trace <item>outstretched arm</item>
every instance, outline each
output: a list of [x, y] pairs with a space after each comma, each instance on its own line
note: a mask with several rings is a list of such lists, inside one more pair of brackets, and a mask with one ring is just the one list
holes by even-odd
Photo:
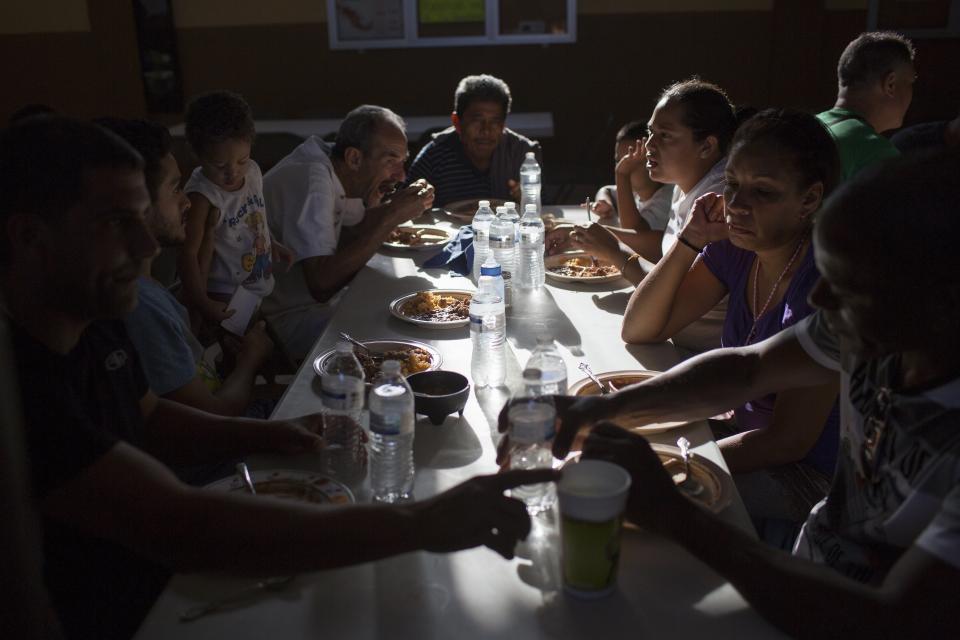
[[46, 515], [93, 535], [110, 540], [183, 571], [224, 570], [239, 573], [281, 574], [346, 566], [419, 549], [445, 552], [485, 545], [510, 559], [517, 540], [527, 537], [531, 522], [521, 501], [503, 496], [505, 490], [523, 484], [555, 480], [556, 472], [549, 469], [475, 478], [431, 499], [404, 506], [357, 506], [319, 510], [310, 505], [234, 493], [194, 489], [180, 483], [164, 465], [129, 445], [120, 442], [81, 474], [44, 497], [41, 508]]
[[[654, 378], [607, 396], [587, 396], [575, 399], [560, 398], [557, 404], [560, 427], [554, 442], [554, 454], [559, 457], [565, 457], [577, 432], [582, 428], [603, 420], [625, 419], [637, 424], [670, 421], [689, 421], [707, 418], [740, 405], [749, 400], [786, 389], [809, 387], [836, 383], [838, 373], [819, 364], [802, 347], [797, 337], [797, 327], [793, 326], [762, 342], [745, 347], [713, 350], [690, 359]], [[500, 422], [505, 425], [506, 415], [503, 411]]]

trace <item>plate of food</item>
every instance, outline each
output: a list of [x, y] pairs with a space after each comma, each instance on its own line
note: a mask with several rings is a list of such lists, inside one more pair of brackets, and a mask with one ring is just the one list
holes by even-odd
[[[711, 460], [691, 452], [689, 458], [691, 480], [701, 488], [692, 491], [681, 489], [681, 493], [699, 505], [715, 513], [720, 512], [729, 505], [732, 499], [732, 480], [729, 474]], [[684, 483], [687, 478], [681, 451], [675, 446], [651, 443], [651, 447], [661, 460], [665, 469], [677, 485]]]
[[584, 253], [567, 253], [548, 256], [545, 260], [545, 275], [553, 280], [561, 282], [599, 284], [615, 281], [622, 277], [620, 270], [616, 267], [606, 262]]
[[[379, 374], [383, 361], [391, 359], [401, 361], [401, 371], [404, 376], [417, 372], [438, 369], [442, 363], [442, 357], [436, 349], [429, 345], [415, 341], [393, 340], [364, 340], [360, 341], [370, 350], [369, 354], [354, 347], [354, 352], [363, 367], [366, 380], [368, 384]], [[335, 354], [335, 350], [331, 349], [315, 358], [313, 364], [314, 371], [318, 376], [323, 374], [326, 370], [326, 366]]]
[[[301, 470], [267, 469], [267, 470], [250, 470], [251, 480], [258, 496], [266, 496], [321, 505], [340, 505], [354, 503], [356, 500], [350, 489], [335, 480], [320, 474]], [[235, 475], [220, 479], [208, 485], [207, 489], [243, 493], [247, 491], [239, 477]]]
[[439, 227], [424, 225], [402, 225], [393, 230], [382, 246], [386, 248], [404, 250], [423, 250], [441, 247], [447, 243], [452, 237], [451, 231]]
[[[476, 212], [479, 207], [479, 202], [480, 198], [471, 198], [448, 203], [442, 207], [442, 211], [448, 216], [462, 223], [471, 223]], [[496, 207], [504, 205], [506, 201], [499, 199], [489, 198], [491, 208], [495, 211]]]
[[[612, 391], [616, 391], [628, 386], [650, 379], [661, 373], [657, 371], [641, 370], [620, 370], [597, 374], [598, 380]], [[639, 434], [650, 434], [663, 432], [687, 424], [687, 422], [668, 422], [644, 424], [643, 425], [635, 424], [628, 420], [617, 420], [612, 421]], [[596, 384], [587, 377], [571, 385], [568, 390], [568, 394], [574, 396], [599, 395], [600, 391]]]
[[389, 306], [390, 313], [399, 319], [419, 326], [435, 328], [455, 328], [467, 326], [469, 322], [469, 307], [473, 293], [465, 290], [428, 290], [405, 295], [392, 301]]

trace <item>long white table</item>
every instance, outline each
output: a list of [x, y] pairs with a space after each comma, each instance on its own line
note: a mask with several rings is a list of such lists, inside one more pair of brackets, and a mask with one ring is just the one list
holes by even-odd
[[[204, 575], [176, 575], [151, 611], [137, 635], [138, 640], [213, 638], [359, 638], [589, 638], [696, 637], [702, 634], [712, 638], [780, 637], [779, 633], [759, 617], [727, 582], [679, 547], [657, 536], [633, 529], [624, 530], [618, 590], [608, 598], [591, 602], [575, 600], [562, 592], [559, 571], [559, 534], [553, 512], [535, 518], [531, 536], [517, 548], [517, 558], [507, 562], [485, 547], [447, 555], [420, 552], [350, 568], [303, 575], [282, 591], [266, 594], [242, 606], [188, 623], [179, 623], [178, 616], [185, 608], [226, 595], [248, 584], [250, 580]], [[624, 280], [611, 286], [592, 288], [548, 284], [541, 293], [519, 300], [508, 313], [508, 383], [515, 384], [543, 323], [555, 335], [567, 364], [570, 383], [582, 378], [576, 364], [586, 359], [597, 372], [641, 368], [664, 370], [680, 359], [672, 345], [625, 346], [618, 336], [621, 318], [631, 287]], [[388, 315], [386, 303], [406, 293], [436, 287], [472, 289], [471, 280], [438, 270], [420, 270], [423, 254], [377, 254], [353, 281], [329, 324], [276, 410], [277, 418], [318, 411], [321, 403], [314, 389], [313, 357], [334, 347], [338, 331], [345, 330], [359, 338], [411, 339], [429, 343], [441, 352], [444, 368], [468, 375], [471, 351], [468, 329], [438, 330], [412, 326]], [[507, 391], [484, 389], [472, 394], [461, 419], [454, 414], [438, 427], [421, 417], [416, 424], [415, 447], [416, 478], [414, 492], [418, 498], [429, 497], [474, 475], [496, 472], [496, 416], [507, 397]], [[697, 453], [727, 468], [706, 424], [700, 421], [650, 439], [672, 444], [681, 433], [691, 440]], [[252, 459], [254, 468], [317, 468], [315, 457]], [[738, 494], [720, 517], [753, 532]]]

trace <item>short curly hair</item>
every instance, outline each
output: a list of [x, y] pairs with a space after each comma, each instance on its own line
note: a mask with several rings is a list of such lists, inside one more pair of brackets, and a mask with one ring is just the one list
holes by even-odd
[[899, 64], [911, 63], [915, 57], [915, 49], [911, 41], [900, 34], [889, 31], [865, 32], [849, 43], [839, 58], [837, 70], [838, 80], [841, 87], [850, 87], [879, 82]]
[[188, 105], [185, 117], [185, 131], [187, 139], [195, 154], [203, 154], [211, 145], [230, 140], [245, 140], [252, 143], [255, 137], [255, 127], [251, 108], [241, 95], [228, 91], [214, 91], [195, 97]]
[[459, 83], [455, 91], [454, 102], [454, 111], [458, 117], [462, 117], [468, 106], [474, 102], [494, 102], [502, 105], [505, 115], [509, 114], [512, 103], [512, 98], [509, 87], [503, 80], [487, 74], [465, 76]]

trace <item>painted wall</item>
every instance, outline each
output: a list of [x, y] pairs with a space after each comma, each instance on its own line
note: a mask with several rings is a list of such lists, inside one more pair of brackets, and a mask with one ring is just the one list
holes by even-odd
[[[396, 50], [332, 51], [328, 48], [325, 0], [173, 0], [184, 92], [187, 96], [220, 87], [243, 92], [260, 118], [336, 117], [362, 102], [382, 103], [408, 116], [449, 113], [456, 81], [468, 73], [486, 72], [501, 76], [512, 86], [516, 111], [552, 111], [557, 136], [544, 142], [548, 171], [562, 181], [594, 182], [608, 177], [613, 132], [625, 120], [647, 117], [661, 87], [696, 73], [725, 87], [735, 102], [758, 106], [787, 105], [816, 111], [832, 104], [835, 91], [835, 63], [841, 49], [866, 25], [865, 0], [731, 0], [580, 0], [577, 44]], [[0, 5], [0, 74], [6, 87], [0, 94], [0, 121], [25, 102], [45, 102], [63, 111], [85, 117], [110, 113], [123, 116], [145, 115], [131, 4], [125, 0], [8, 0]], [[920, 80], [909, 119], [921, 120], [955, 114], [960, 98], [955, 60], [960, 59], [957, 40], [918, 41]], [[180, 120], [181, 114], [150, 114], [169, 123]]]

